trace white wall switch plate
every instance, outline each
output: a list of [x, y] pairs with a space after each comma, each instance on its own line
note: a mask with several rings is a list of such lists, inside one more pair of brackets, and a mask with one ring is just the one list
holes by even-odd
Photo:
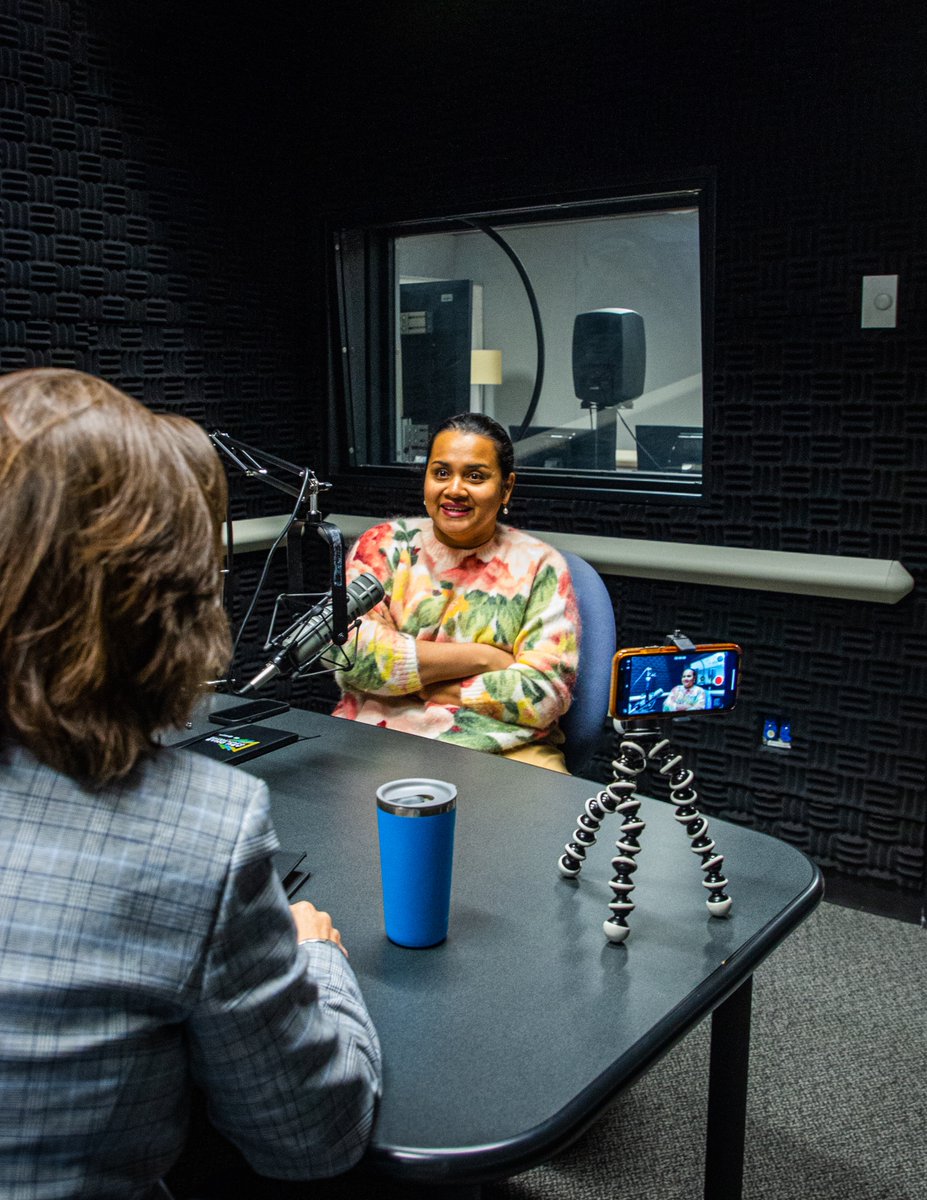
[[895, 328], [897, 321], [897, 293], [898, 275], [872, 275], [863, 277], [862, 283], [861, 328]]

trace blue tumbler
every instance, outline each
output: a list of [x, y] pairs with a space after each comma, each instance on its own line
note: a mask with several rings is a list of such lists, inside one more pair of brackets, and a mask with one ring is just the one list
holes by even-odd
[[389, 939], [400, 946], [422, 948], [438, 944], [447, 937], [449, 917], [457, 790], [454, 785], [440, 780], [421, 778], [407, 778], [386, 782], [377, 789], [377, 812], [385, 928]]

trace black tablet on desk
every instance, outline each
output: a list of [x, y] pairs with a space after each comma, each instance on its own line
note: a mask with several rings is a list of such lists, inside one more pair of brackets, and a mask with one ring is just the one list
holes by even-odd
[[230, 763], [242, 763], [298, 740], [298, 733], [260, 725], [248, 725], [225, 729], [218, 729], [213, 733], [206, 734], [185, 744], [188, 749], [218, 761]]

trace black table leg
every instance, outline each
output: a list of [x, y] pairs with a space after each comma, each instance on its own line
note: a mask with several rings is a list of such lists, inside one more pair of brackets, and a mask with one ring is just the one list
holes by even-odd
[[752, 987], [752, 975], [712, 1013], [704, 1198], [708, 1200], [741, 1200], [743, 1177]]

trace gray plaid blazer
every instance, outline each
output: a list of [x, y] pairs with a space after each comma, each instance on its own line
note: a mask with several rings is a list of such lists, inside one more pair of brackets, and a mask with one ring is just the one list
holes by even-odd
[[0, 750], [0, 1195], [6, 1199], [145, 1197], [181, 1151], [186, 1125], [191, 1077], [206, 1092], [212, 1121], [261, 1173], [287, 1179], [337, 1174], [357, 1161], [369, 1136], [381, 1073], [378, 1042], [350, 966], [335, 946], [325, 942], [297, 945], [288, 905], [270, 858], [277, 845], [265, 785], [243, 772], [181, 750], [162, 750], [122, 784], [92, 791], [40, 764], [20, 747]]

